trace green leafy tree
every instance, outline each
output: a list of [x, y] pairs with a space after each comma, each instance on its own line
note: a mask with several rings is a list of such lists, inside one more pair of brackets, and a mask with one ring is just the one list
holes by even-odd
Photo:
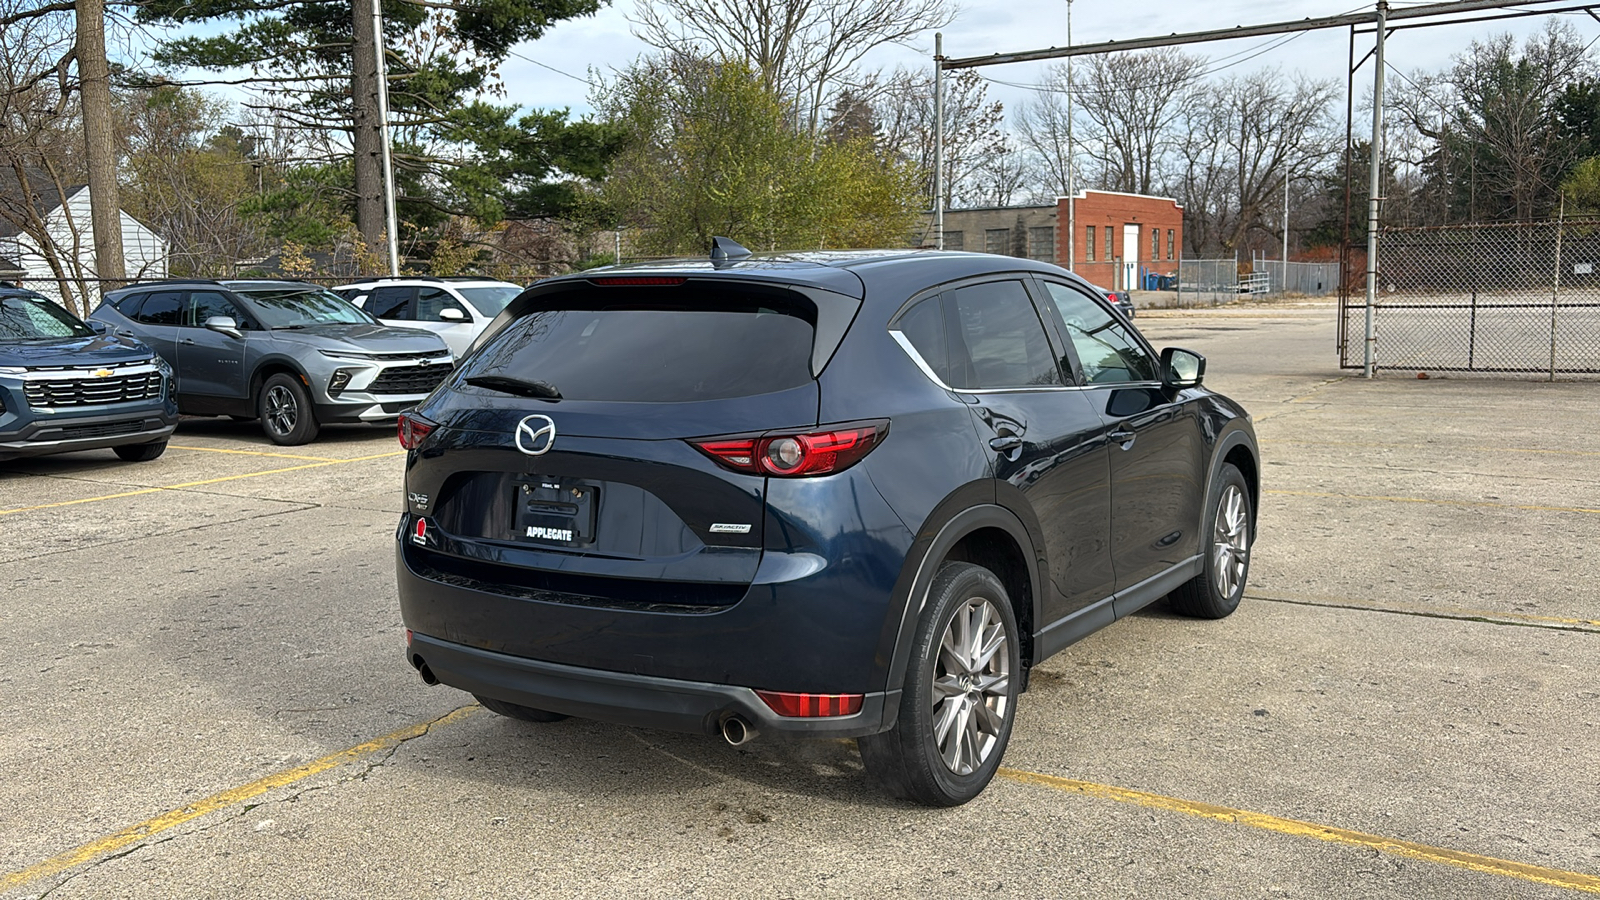
[[[593, 123], [568, 122], [566, 112], [525, 113], [514, 106], [490, 104], [481, 98], [497, 91], [497, 68], [517, 42], [536, 39], [559, 20], [594, 13], [602, 0], [445, 0], [387, 4], [384, 34], [401, 208], [412, 231], [463, 213], [490, 220], [500, 216], [563, 213], [577, 194], [559, 182], [597, 177], [617, 142]], [[189, 26], [227, 24], [223, 34], [174, 36], [161, 44], [154, 58], [161, 65], [247, 73], [246, 84], [257, 93], [250, 106], [301, 130], [306, 148], [298, 165], [284, 165], [282, 195], [262, 202], [279, 233], [316, 231], [314, 221], [293, 221], [296, 210], [320, 216], [331, 202], [355, 222], [366, 245], [381, 245], [384, 231], [376, 108], [376, 47], [370, 0], [150, 0], [137, 6], [142, 23], [179, 29]]]
[[798, 126], [787, 103], [744, 63], [715, 63], [683, 55], [645, 59], [623, 73], [597, 97], [610, 123], [626, 132], [627, 144], [615, 161], [597, 204], [638, 230], [637, 244], [647, 253], [701, 253], [714, 235], [726, 235], [759, 250], [803, 249], [905, 245], [920, 207], [915, 173], [909, 165], [881, 159], [868, 136], [819, 143]]

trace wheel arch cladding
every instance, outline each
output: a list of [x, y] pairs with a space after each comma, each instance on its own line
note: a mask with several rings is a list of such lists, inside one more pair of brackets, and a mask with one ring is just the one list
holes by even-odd
[[[922, 609], [922, 600], [943, 562], [953, 559], [952, 551], [964, 555], [955, 561], [969, 561], [992, 570], [1006, 588], [1018, 619], [1019, 649], [1025, 668], [1032, 655], [1032, 626], [1037, 620], [1034, 608], [1040, 587], [1040, 576], [1033, 559], [1023, 548], [1031, 545], [1029, 533], [1013, 512], [992, 502], [964, 507], [934, 528], [931, 523], [940, 519], [937, 515], [922, 530], [923, 536], [908, 556], [897, 587], [896, 607], [901, 613], [894, 632], [886, 689], [892, 692], [901, 690]], [[957, 500], [963, 492], [958, 491], [950, 500]]]
[[1031, 666], [1033, 657], [1032, 637], [1035, 601], [1031, 570], [1027, 557], [1015, 538], [1005, 530], [992, 526], [977, 528], [961, 537], [940, 562], [968, 562], [988, 570], [997, 577], [1005, 589], [1018, 626], [1020, 656], [1023, 667]]
[[309, 389], [308, 379], [305, 373], [297, 366], [283, 358], [273, 358], [264, 361], [258, 366], [252, 376], [250, 387], [250, 396], [253, 400], [259, 396], [262, 387], [266, 380], [277, 374], [285, 374], [299, 381]]
[[1228, 449], [1223, 459], [1223, 463], [1232, 465], [1240, 471], [1244, 478], [1250, 493], [1252, 526], [1258, 509], [1260, 492], [1258, 463], [1254, 454], [1247, 445], [1241, 442]]

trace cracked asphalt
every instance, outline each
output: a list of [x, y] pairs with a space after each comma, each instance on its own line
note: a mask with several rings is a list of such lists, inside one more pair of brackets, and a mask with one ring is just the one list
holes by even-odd
[[1384, 376], [1369, 382], [1336, 369], [1332, 306], [1308, 305], [1143, 313], [1137, 322], [1153, 342], [1206, 353], [1209, 383], [1252, 411], [1263, 443], [1263, 502], [1246, 603], [1229, 620], [1197, 623], [1153, 607], [1075, 645], [1036, 669], [1001, 776], [980, 799], [953, 811], [915, 808], [876, 793], [850, 743], [753, 743], [737, 750], [707, 738], [575, 721], [533, 726], [496, 717], [449, 688], [425, 688], [405, 663], [391, 567], [402, 458], [388, 429], [331, 428], [305, 448], [275, 448], [253, 424], [186, 419], [161, 460], [125, 465], [107, 451], [0, 464], [0, 628], [7, 637], [0, 706], [0, 898], [400, 897], [920, 897], [935, 893], [1029, 897], [1557, 897], [1600, 887], [1600, 444], [1600, 383]]

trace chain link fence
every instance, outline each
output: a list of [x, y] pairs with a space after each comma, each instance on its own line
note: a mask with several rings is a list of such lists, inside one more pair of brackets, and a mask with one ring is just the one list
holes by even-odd
[[1338, 263], [1284, 262], [1280, 260], [1257, 260], [1252, 267], [1232, 259], [1181, 260], [1179, 265], [1178, 286], [1180, 305], [1196, 305], [1230, 303], [1242, 297], [1290, 294], [1313, 296], [1325, 295], [1338, 290]]
[[[1373, 309], [1374, 330], [1373, 363], [1375, 369], [1509, 373], [1600, 374], [1600, 218], [1551, 222], [1386, 229], [1379, 234], [1378, 297]], [[1343, 368], [1364, 367], [1366, 298], [1359, 294], [1341, 302], [1340, 360]]]

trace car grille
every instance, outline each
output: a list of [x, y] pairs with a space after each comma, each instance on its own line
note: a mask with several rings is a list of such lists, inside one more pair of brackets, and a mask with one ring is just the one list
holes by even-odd
[[398, 366], [384, 370], [370, 385], [367, 389], [371, 394], [423, 394], [431, 391], [450, 374], [454, 366], [447, 364], [423, 366]]
[[157, 398], [161, 395], [162, 379], [158, 371], [121, 376], [81, 379], [59, 379], [27, 381], [24, 386], [24, 394], [30, 406], [37, 408], [54, 408], [94, 406]]
[[46, 436], [53, 440], [69, 440], [116, 436], [137, 433], [145, 429], [145, 423], [142, 419], [120, 422], [75, 426], [64, 426], [54, 430]]

